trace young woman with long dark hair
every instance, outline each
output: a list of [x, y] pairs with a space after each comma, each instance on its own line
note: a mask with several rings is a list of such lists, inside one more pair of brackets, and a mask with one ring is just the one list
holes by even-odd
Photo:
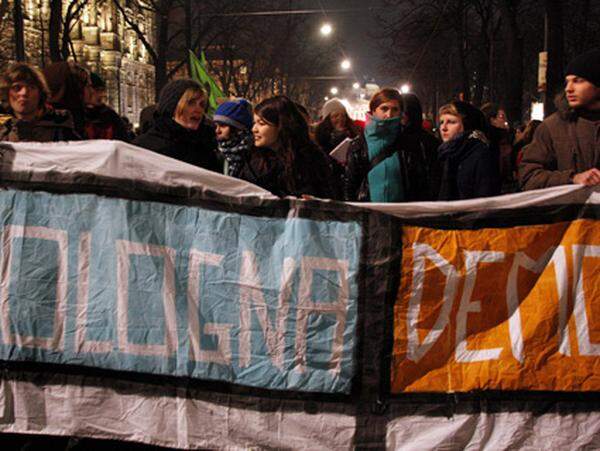
[[242, 177], [280, 196], [295, 196], [308, 195], [323, 198], [337, 198], [340, 187], [333, 179], [331, 165], [327, 156], [310, 140], [308, 124], [294, 103], [285, 96], [276, 96], [263, 101], [255, 107], [253, 132], [255, 145], [248, 170]]

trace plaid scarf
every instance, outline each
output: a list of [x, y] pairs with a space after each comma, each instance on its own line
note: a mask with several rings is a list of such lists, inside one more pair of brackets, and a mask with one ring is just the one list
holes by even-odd
[[241, 131], [232, 138], [228, 140], [218, 142], [218, 149], [225, 157], [228, 163], [227, 174], [232, 177], [239, 177], [240, 173], [253, 145], [253, 134], [249, 131]]

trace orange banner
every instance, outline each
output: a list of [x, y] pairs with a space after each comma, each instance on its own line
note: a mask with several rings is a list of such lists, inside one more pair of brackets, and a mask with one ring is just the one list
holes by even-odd
[[595, 391], [600, 389], [600, 324], [600, 229], [594, 220], [578, 220], [556, 224], [473, 230], [442, 230], [407, 226], [403, 230], [403, 250], [401, 283], [394, 313], [394, 345], [392, 367], [392, 392], [460, 392], [474, 390], [518, 390]]

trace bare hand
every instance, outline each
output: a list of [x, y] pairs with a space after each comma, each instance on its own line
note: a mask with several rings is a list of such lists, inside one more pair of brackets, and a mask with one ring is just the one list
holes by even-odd
[[600, 170], [595, 168], [586, 171], [575, 175], [572, 180], [574, 184], [579, 184], [587, 186], [591, 186], [600, 185]]

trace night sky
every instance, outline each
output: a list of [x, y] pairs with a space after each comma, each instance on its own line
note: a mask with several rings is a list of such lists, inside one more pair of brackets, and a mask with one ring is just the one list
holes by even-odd
[[[357, 79], [362, 81], [364, 77], [374, 78], [377, 83], [382, 84], [390, 83], [393, 78], [382, 76], [381, 67], [384, 62], [382, 44], [377, 42], [373, 37], [377, 29], [376, 15], [386, 14], [382, 6], [382, 0], [304, 0], [301, 7], [320, 9], [344, 9], [360, 8], [360, 11], [327, 13], [328, 18], [335, 28], [334, 34], [328, 39], [334, 39], [340, 50], [340, 62], [344, 52], [352, 61], [353, 65], [352, 69]], [[312, 32], [318, 32], [319, 24], [326, 19], [323, 15], [310, 16], [309, 22], [316, 22]]]

